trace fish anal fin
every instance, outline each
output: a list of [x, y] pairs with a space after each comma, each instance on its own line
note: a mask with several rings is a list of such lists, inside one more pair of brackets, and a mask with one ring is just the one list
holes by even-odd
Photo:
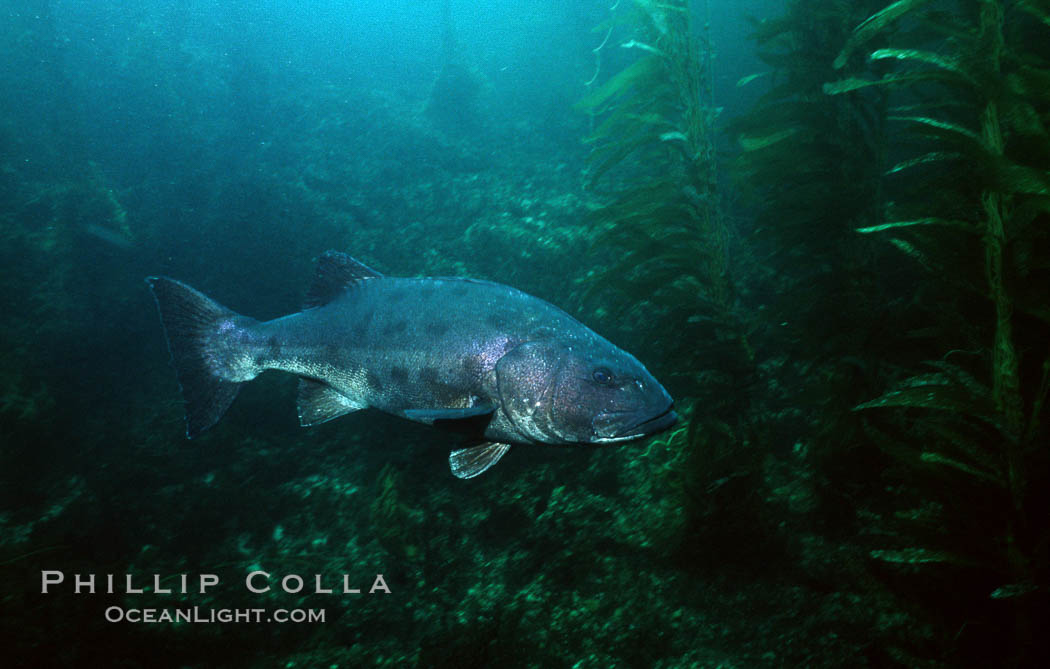
[[458, 478], [467, 479], [475, 477], [486, 471], [500, 460], [511, 449], [509, 444], [494, 442], [488, 442], [468, 448], [453, 450], [449, 456], [449, 462], [452, 473]]
[[349, 398], [325, 383], [307, 378], [300, 378], [298, 394], [298, 409], [300, 425], [304, 427], [319, 424], [366, 407], [364, 405]]
[[304, 309], [326, 305], [354, 285], [364, 280], [383, 277], [380, 273], [368, 267], [345, 253], [329, 250], [317, 257], [315, 277], [305, 299]]

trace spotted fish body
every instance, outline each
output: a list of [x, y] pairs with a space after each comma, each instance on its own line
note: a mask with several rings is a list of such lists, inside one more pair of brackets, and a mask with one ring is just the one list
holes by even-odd
[[638, 361], [551, 304], [502, 284], [462, 278], [403, 278], [383, 276], [346, 255], [329, 251], [318, 260], [318, 275], [303, 311], [263, 323], [234, 313], [180, 282], [155, 276], [148, 279], [157, 300], [187, 407], [187, 434], [192, 438], [215, 423], [233, 400], [240, 384], [271, 368], [300, 376], [299, 415], [302, 426], [317, 424], [362, 408], [373, 408], [419, 422], [452, 428], [467, 435], [469, 446], [452, 452], [451, 471], [464, 479], [478, 475], [504, 455], [512, 444], [588, 444], [627, 441], [668, 428], [675, 420], [670, 396]]

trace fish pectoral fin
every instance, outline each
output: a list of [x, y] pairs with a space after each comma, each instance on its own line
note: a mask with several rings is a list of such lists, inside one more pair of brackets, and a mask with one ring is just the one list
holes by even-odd
[[298, 401], [298, 409], [300, 425], [304, 427], [319, 424], [366, 407], [366, 405], [351, 399], [336, 390], [326, 383], [303, 377], [299, 380]]
[[452, 473], [458, 478], [467, 479], [475, 477], [486, 471], [500, 460], [511, 449], [509, 444], [494, 442], [487, 442], [480, 445], [452, 451], [449, 456], [449, 462]]
[[495, 406], [483, 404], [478, 406], [465, 408], [409, 409], [402, 412], [405, 418], [419, 422], [432, 424], [438, 421], [458, 421], [490, 415], [495, 412]]

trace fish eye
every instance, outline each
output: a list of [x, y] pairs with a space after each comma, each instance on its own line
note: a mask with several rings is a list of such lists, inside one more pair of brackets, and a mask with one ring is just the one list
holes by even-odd
[[608, 385], [612, 383], [613, 377], [611, 370], [604, 366], [596, 369], [593, 373], [593, 380], [600, 385]]

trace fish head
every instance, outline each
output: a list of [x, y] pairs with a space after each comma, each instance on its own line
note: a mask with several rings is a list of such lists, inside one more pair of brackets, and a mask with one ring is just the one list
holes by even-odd
[[503, 356], [496, 368], [502, 410], [518, 432], [529, 441], [553, 444], [599, 444], [625, 442], [663, 431], [677, 420], [671, 396], [636, 358], [599, 337], [582, 341], [539, 340], [520, 344]]

